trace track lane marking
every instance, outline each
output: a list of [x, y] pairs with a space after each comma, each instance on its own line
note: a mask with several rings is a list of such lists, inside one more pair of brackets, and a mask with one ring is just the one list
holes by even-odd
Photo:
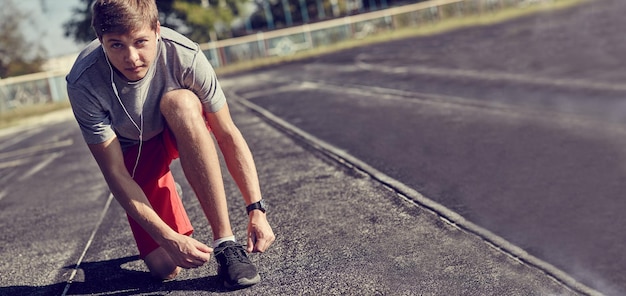
[[69, 146], [73, 144], [73, 139], [68, 139], [66, 140], [50, 143], [46, 143], [29, 147], [27, 148], [21, 149], [5, 152], [0, 153], [0, 159], [14, 157], [18, 157], [31, 154], [38, 152], [60, 148]]
[[87, 252], [94, 240], [97, 232], [102, 224], [104, 219], [113, 199], [113, 195], [109, 194], [108, 198], [97, 222], [89, 238], [86, 243], [84, 248], [67, 281], [66, 280], [66, 285], [62, 294], [62, 296], [66, 296], [76, 275], [85, 256]]
[[395, 74], [418, 74], [442, 77], [456, 77], [492, 81], [502, 81], [529, 84], [545, 86], [553, 86], [571, 88], [577, 88], [609, 91], [626, 91], [626, 84], [609, 83], [579, 79], [570, 79], [543, 77], [520, 74], [515, 74], [507, 72], [491, 71], [482, 71], [467, 69], [452, 69], [417, 66], [404, 67], [406, 66], [397, 67], [368, 63], [364, 60], [368, 58], [370, 54], [360, 54], [355, 59], [355, 64], [360, 68], [364, 70]]
[[18, 178], [18, 181], [24, 181], [43, 169], [51, 163], [56, 159], [64, 155], [64, 153], [62, 152], [58, 152], [50, 155], [43, 161], [38, 164], [32, 168], [23, 175]]
[[0, 169], [10, 168], [20, 166], [28, 163], [32, 160], [28, 159], [17, 159], [19, 160], [15, 160], [6, 162], [0, 162]]
[[418, 92], [363, 85], [340, 85], [322, 81], [292, 81], [290, 85], [280, 87], [272, 90], [268, 90], [247, 92], [236, 95], [247, 100], [252, 100], [258, 96], [267, 96], [283, 92], [303, 90], [310, 90], [331, 92], [356, 95], [364, 97], [375, 97], [382, 100], [402, 100], [411, 103], [437, 105], [444, 107], [449, 106], [454, 106], [462, 108], [477, 110], [483, 112], [492, 112], [506, 116], [517, 116], [534, 118], [538, 118], [555, 122], [564, 122], [568, 124], [575, 123], [582, 126], [589, 127], [604, 131], [609, 131], [620, 134], [626, 134], [626, 129], [623, 125], [577, 114], [561, 112], [553, 110], [540, 110], [517, 105], [487, 101], [465, 97]]
[[29, 137], [39, 131], [39, 129], [32, 129], [21, 132], [17, 135], [13, 136], [8, 139], [4, 139], [0, 145], [0, 150], [5, 149], [5, 148], [20, 142], [21, 141]]

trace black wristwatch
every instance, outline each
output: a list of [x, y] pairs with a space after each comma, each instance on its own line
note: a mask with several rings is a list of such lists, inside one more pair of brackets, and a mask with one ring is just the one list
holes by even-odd
[[248, 215], [249, 215], [251, 211], [256, 210], [258, 209], [264, 213], [266, 213], [266, 205], [264, 200], [262, 198], [260, 201], [253, 203], [247, 206], [246, 208]]

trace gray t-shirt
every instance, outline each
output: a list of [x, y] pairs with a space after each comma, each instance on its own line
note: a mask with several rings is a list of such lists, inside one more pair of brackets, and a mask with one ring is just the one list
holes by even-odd
[[[72, 69], [66, 78], [68, 93], [74, 114], [87, 144], [95, 144], [104, 142], [117, 135], [123, 150], [139, 142], [139, 127], [142, 131], [142, 137], [145, 141], [159, 134], [163, 129], [165, 122], [159, 107], [161, 97], [168, 91], [179, 89], [189, 89], [198, 96], [207, 112], [217, 112], [224, 106], [226, 100], [212, 67], [198, 45], [180, 34], [168, 28], [161, 27], [161, 39], [158, 46], [157, 56], [144, 78], [136, 82], [130, 82], [109, 67], [101, 45], [97, 39], [90, 43], [79, 55]], [[111, 72], [119, 95], [119, 101], [114, 91], [111, 80]]]

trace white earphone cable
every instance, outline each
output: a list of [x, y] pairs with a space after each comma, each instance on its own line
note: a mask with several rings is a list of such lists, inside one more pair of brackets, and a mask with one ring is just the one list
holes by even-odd
[[125, 113], [131, 122], [136, 128], [139, 132], [139, 144], [137, 157], [132, 171], [131, 177], [134, 178], [141, 154], [142, 147], [143, 141], [143, 132], [144, 120], [143, 113], [145, 102], [145, 98], [143, 98], [141, 109], [140, 117], [140, 121], [139, 125], [136, 123], [127, 110], [120, 97], [116, 86], [114, 82], [114, 75], [113, 70], [107, 55], [103, 48], [106, 60], [110, 70], [110, 75], [111, 85], [114, 93]]

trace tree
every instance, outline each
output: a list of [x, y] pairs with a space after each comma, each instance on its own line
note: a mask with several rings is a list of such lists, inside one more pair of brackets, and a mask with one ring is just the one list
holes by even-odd
[[327, 19], [339, 17], [358, 12], [349, 7], [358, 5], [362, 7], [362, 2], [371, 0], [254, 0], [257, 7], [256, 11], [251, 17], [251, 26], [253, 29], [272, 28], [279, 28], [291, 26], [295, 24], [299, 24], [322, 21]]
[[[185, 1], [180, 0], [174, 1], [173, 8], [173, 12], [179, 20], [183, 21], [185, 25], [179, 30], [196, 42], [206, 42], [217, 39], [222, 39], [231, 37], [231, 23], [240, 15], [247, 0], [205, 0], [197, 1], [189, 0]], [[216, 36], [212, 36], [212, 32], [215, 32]]]
[[[206, 42], [211, 40], [211, 31], [215, 31], [219, 36], [228, 37], [230, 28], [230, 23], [239, 15], [242, 6], [247, 0], [156, 0], [159, 11], [161, 25], [177, 30], [196, 42]], [[81, 0], [79, 6], [73, 9], [75, 17], [64, 24], [65, 35], [72, 38], [78, 42], [88, 42], [96, 38], [91, 27], [91, 4], [94, 0]]]
[[0, 77], [2, 78], [32, 73], [41, 71], [41, 67], [45, 61], [45, 50], [40, 45], [36, 45], [32, 42], [28, 42], [20, 29], [23, 22], [28, 21], [28, 15], [20, 11], [11, 0], [4, 0], [2, 10], [0, 10]]
[[339, 17], [367, 12], [392, 6], [427, 1], [425, 0], [252, 0], [257, 7], [255, 11], [250, 17], [250, 26], [253, 30], [262, 29], [260, 30], [279, 28], [306, 23], [316, 22]]

